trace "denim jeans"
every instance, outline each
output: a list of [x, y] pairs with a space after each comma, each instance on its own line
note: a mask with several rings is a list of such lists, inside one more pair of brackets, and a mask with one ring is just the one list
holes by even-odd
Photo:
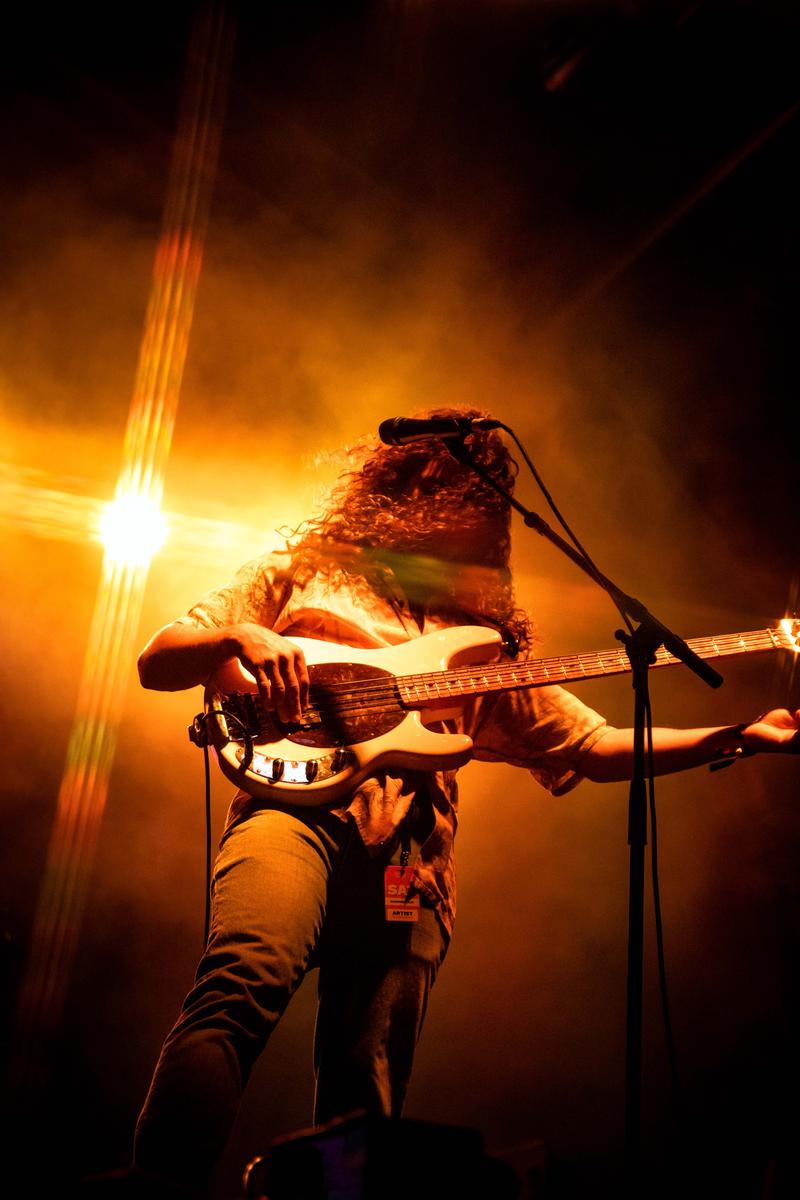
[[314, 1119], [318, 1122], [358, 1109], [399, 1117], [431, 987], [448, 944], [435, 912], [423, 904], [418, 924], [393, 924], [383, 918], [383, 864], [370, 859], [353, 824], [318, 809], [264, 809], [237, 824], [224, 837], [213, 875], [211, 934], [192, 989], [164, 1046], [136, 1129], [134, 1163], [143, 1170], [202, 1188], [226, 1143], [249, 1072], [309, 967], [319, 966], [319, 998], [314, 1047], [316, 1086]]

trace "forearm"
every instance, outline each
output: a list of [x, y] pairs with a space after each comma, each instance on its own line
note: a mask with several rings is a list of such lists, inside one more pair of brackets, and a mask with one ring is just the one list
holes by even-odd
[[187, 689], [204, 683], [222, 663], [237, 655], [239, 642], [236, 636], [236, 627], [206, 628], [180, 623], [173, 623], [160, 630], [148, 643], [139, 656], [137, 665], [142, 686], [149, 689], [171, 691]]
[[[760, 720], [751, 725], [685, 729], [653, 728], [653, 761], [655, 773], [661, 775], [683, 771], [698, 766], [764, 751], [797, 751], [791, 746], [792, 730], [765, 732]], [[612, 729], [589, 749], [581, 761], [581, 773], [597, 783], [630, 780], [633, 770], [633, 729]]]
[[141, 683], [145, 688], [168, 691], [181, 690], [205, 683], [222, 664], [235, 657], [252, 676], [266, 709], [275, 710], [283, 721], [298, 721], [308, 701], [309, 679], [304, 657], [298, 646], [271, 630], [249, 621], [217, 628], [206, 628], [175, 621], [157, 633], [140, 654], [138, 664]]

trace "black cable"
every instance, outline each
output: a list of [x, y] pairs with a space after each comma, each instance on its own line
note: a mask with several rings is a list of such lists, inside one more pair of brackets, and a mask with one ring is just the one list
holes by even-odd
[[[652, 711], [648, 682], [649, 671], [644, 677], [643, 700], [646, 730], [647, 788], [651, 830], [651, 867], [659, 984], [666, 1048], [675, 1105], [680, 1128], [685, 1125], [685, 1110], [669, 1002], [664, 943], [658, 862], [657, 822], [656, 817]], [[517, 446], [552, 512], [570, 540], [600, 581], [601, 574], [590, 556], [561, 513], [539, 473], [513, 429], [502, 424]], [[629, 633], [633, 634], [633, 625], [628, 615], [611, 592], [606, 589], [622, 616]]]
[[[222, 717], [226, 723], [233, 721], [238, 725], [241, 732], [242, 739], [245, 747], [245, 760], [242, 765], [248, 766], [253, 757], [253, 739], [249, 732], [245, 723], [234, 713], [223, 708], [209, 708], [206, 713], [204, 719], [210, 716]], [[232, 740], [226, 728], [224, 732], [227, 741]]]
[[[206, 862], [205, 867], [205, 904], [203, 949], [207, 946], [210, 930], [211, 881], [212, 869], [211, 795], [211, 778], [208, 743], [205, 733], [202, 745], [204, 759], [205, 793]], [[253, 759], [253, 741], [244, 724], [235, 714], [226, 712], [222, 709], [210, 709], [204, 714], [200, 714], [195, 720], [195, 725], [200, 721], [204, 727], [206, 718], [211, 715], [223, 717], [227, 721], [234, 721], [240, 727], [245, 745], [245, 764]]]
[[[505, 424], [501, 424], [501, 428], [511, 436], [541, 491], [549, 508], [564, 531], [591, 570], [597, 582], [602, 586], [602, 574], [594, 561], [566, 520], [559, 509], [536, 467], [513, 429]], [[622, 616], [629, 633], [633, 634], [633, 627], [630, 617], [609, 589], [604, 587]]]
[[203, 745], [205, 776], [205, 813], [206, 837], [205, 904], [204, 931], [203, 949], [207, 946], [210, 932], [211, 871], [211, 792], [210, 769], [208, 745]]
[[550, 492], [523, 445], [512, 428], [505, 425], [500, 426], [510, 435], [517, 446], [552, 512], [576, 548], [583, 556], [589, 565], [596, 571], [598, 570], [591, 557], [568, 524], [558, 508]]
[[648, 778], [648, 795], [651, 831], [651, 867], [659, 984], [667, 1054], [676, 1112], [681, 1126], [684, 1122], [684, 1102], [670, 1010], [665, 958], [658, 861], [658, 841], [655, 796], [655, 773], [654, 769], [652, 711], [648, 692], [645, 702]]

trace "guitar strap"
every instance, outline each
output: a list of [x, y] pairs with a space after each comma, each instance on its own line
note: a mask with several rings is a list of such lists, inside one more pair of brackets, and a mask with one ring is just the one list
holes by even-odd
[[519, 641], [509, 628], [501, 622], [494, 619], [487, 614], [477, 614], [461, 609], [461, 614], [466, 620], [462, 623], [489, 626], [496, 629], [500, 633], [504, 651], [509, 658], [516, 658], [519, 653]]

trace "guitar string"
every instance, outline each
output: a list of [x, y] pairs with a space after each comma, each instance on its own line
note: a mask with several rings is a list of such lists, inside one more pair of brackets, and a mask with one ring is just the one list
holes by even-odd
[[[404, 699], [420, 699], [419, 694], [412, 697], [409, 693], [427, 691], [423, 699], [454, 698], [466, 694], [463, 685], [468, 684], [470, 692], [541, 685], [566, 679], [571, 665], [582, 664], [582, 677], [591, 678], [583, 669], [583, 665], [603, 675], [628, 672], [630, 668], [625, 651], [610, 650], [562, 658], [526, 661], [524, 665], [514, 663], [463, 668], [380, 679], [354, 680], [326, 685], [311, 685], [310, 696], [315, 712], [321, 714], [346, 713], [350, 711], [393, 712]], [[776, 648], [770, 630], [745, 634], [734, 634], [695, 640], [690, 644], [698, 650], [703, 645], [714, 650], [705, 657], [721, 657]], [[680, 660], [662, 649], [657, 652], [655, 666], [675, 664]], [[555, 675], [550, 667], [559, 665], [559, 674]], [[458, 683], [459, 691], [448, 691]], [[438, 689], [447, 687], [443, 695]]]
[[[530, 686], [539, 682], [546, 683], [554, 679], [565, 680], [580, 664], [582, 675], [585, 668], [606, 673], [624, 673], [631, 669], [624, 651], [611, 650], [569, 657], [527, 661], [523, 664], [475, 665], [450, 670], [393, 676], [382, 679], [351, 680], [321, 685], [311, 685], [311, 695], [323, 693], [320, 697], [353, 695], [365, 699], [371, 695], [384, 697], [400, 687], [410, 691], [424, 687], [443, 687], [451, 685], [502, 686], [511, 681], [512, 686]], [[774, 647], [773, 638], [760, 635], [728, 635], [715, 641], [714, 656], [730, 656], [760, 649], [769, 650]], [[674, 664], [680, 660], [662, 650], [653, 666]], [[745, 636], [749, 638], [750, 645], [742, 643]], [[581, 676], [573, 676], [570, 681], [579, 680]], [[708, 638], [709, 647], [714, 643]]]
[[[526, 660], [522, 663], [492, 664], [478, 664], [445, 670], [421, 672], [410, 675], [391, 675], [391, 679], [408, 686], [418, 683], [440, 683], [467, 681], [479, 676], [493, 674], [500, 678], [514, 678], [518, 672], [528, 677], [521, 685], [550, 677], [561, 676], [583, 667], [616, 673], [627, 672], [630, 668], [625, 650], [614, 649], [570, 656]], [[730, 656], [760, 649], [771, 650], [776, 646], [768, 630], [754, 634], [739, 634], [704, 640], [704, 645], [698, 640], [690, 645], [701, 655], [707, 657]], [[363, 680], [348, 680], [313, 686], [323, 687], [327, 693], [362, 688], [367, 693], [372, 686], [382, 684], [382, 680], [370, 678]], [[667, 665], [677, 663], [680, 659], [663, 650], [659, 650], [654, 665]]]
[[[322, 692], [324, 696], [355, 694], [368, 698], [371, 694], [386, 695], [386, 689], [404, 688], [410, 691], [421, 688], [468, 684], [479, 686], [493, 682], [499, 687], [511, 680], [511, 686], [526, 686], [558, 680], [579, 681], [586, 669], [603, 673], [627, 673], [631, 667], [623, 649], [559, 658], [528, 660], [521, 664], [480, 664], [447, 670], [392, 676], [382, 679], [351, 680], [311, 686], [311, 693]], [[774, 640], [767, 632], [748, 635], [727, 635], [723, 638], [705, 639], [708, 650], [705, 657], [721, 657], [774, 648]], [[680, 659], [662, 650], [658, 652], [654, 666], [676, 664]], [[572, 675], [580, 667], [581, 675]], [[699, 650], [699, 640], [693, 644]]]

